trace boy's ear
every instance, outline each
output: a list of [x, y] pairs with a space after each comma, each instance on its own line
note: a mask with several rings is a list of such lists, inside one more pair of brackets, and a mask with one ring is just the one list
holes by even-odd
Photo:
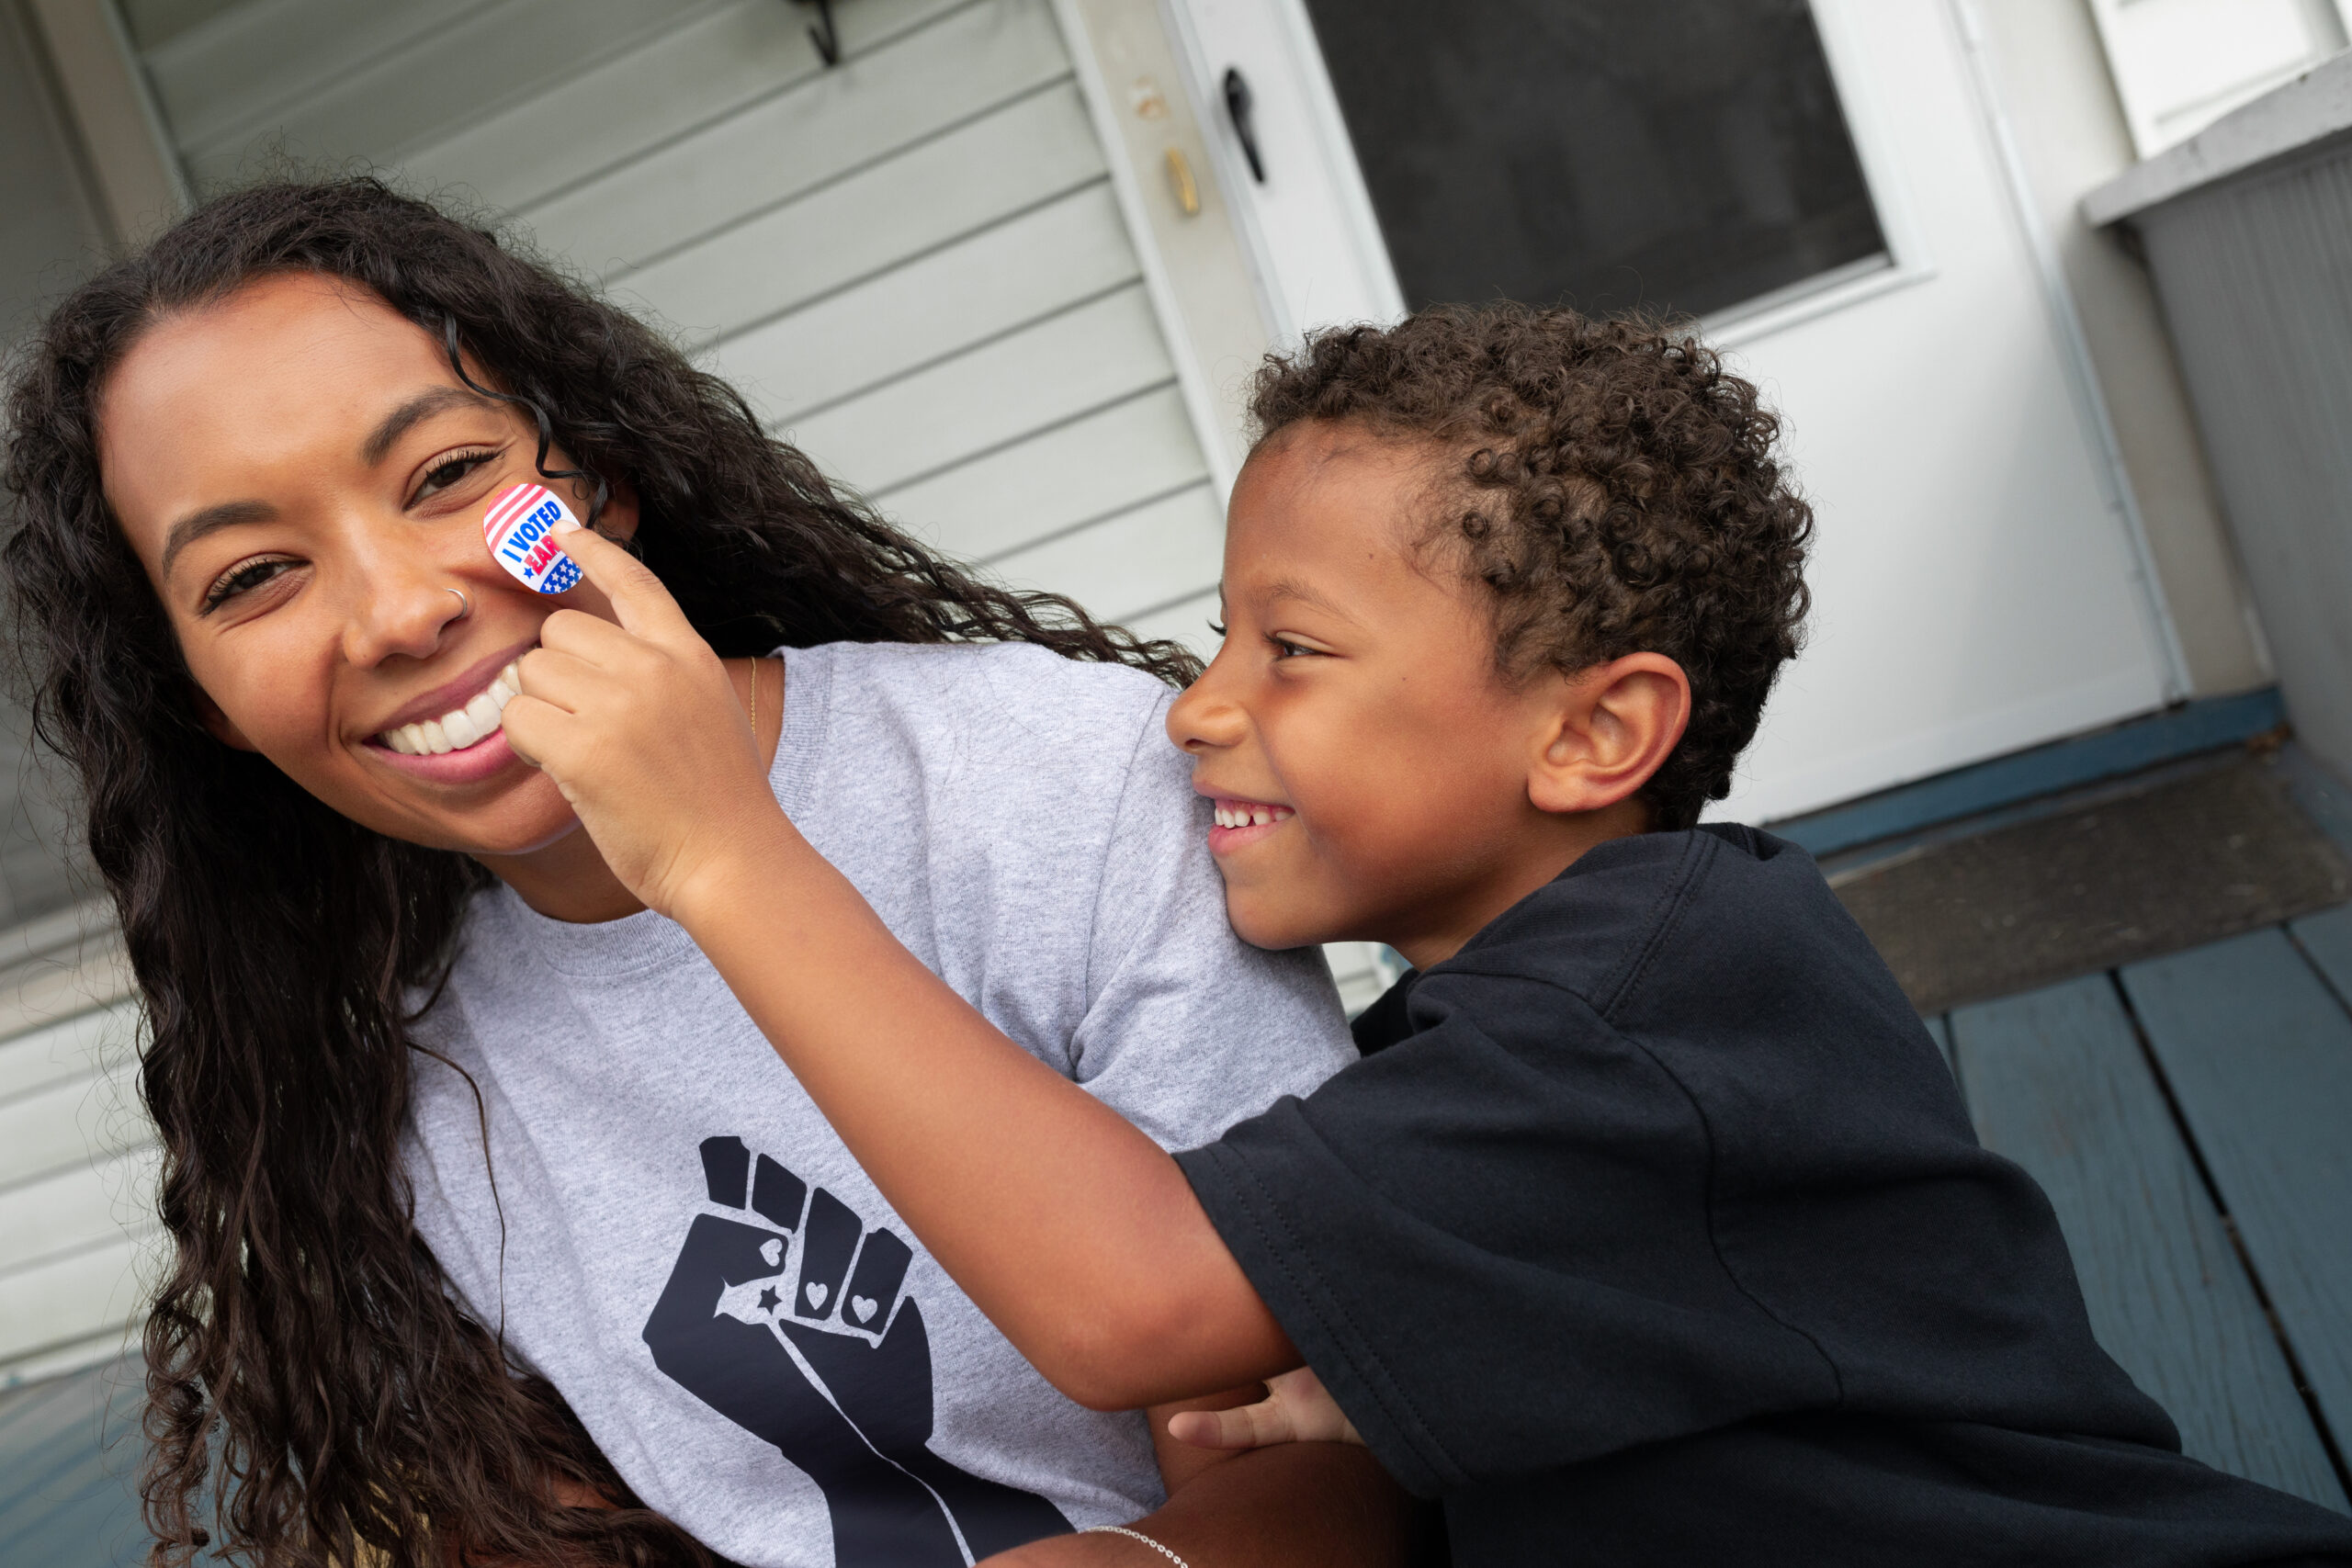
[[1634, 653], [1575, 673], [1550, 677], [1542, 742], [1529, 771], [1529, 799], [1538, 809], [1559, 814], [1591, 811], [1617, 804], [1638, 792], [1666, 761], [1685, 733], [1691, 712], [1690, 682], [1678, 663], [1661, 654]]

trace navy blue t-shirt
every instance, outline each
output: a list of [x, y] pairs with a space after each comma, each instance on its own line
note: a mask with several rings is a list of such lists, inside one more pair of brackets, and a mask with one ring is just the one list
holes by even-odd
[[1749, 828], [1711, 827], [1623, 839], [1595, 849], [1424, 975], [1410, 976], [1357, 1022], [1366, 1060], [1179, 1158], [1205, 1210], [1262, 1298], [1383, 1463], [1416, 1494], [1442, 1497], [1458, 1568], [1542, 1562], [2199, 1564], [2352, 1561], [2352, 1519], [2182, 1458], [2173, 1423], [2096, 1345], [2052, 1206], [2022, 1169], [1978, 1146], [1944, 1061], [1885, 967], [1803, 851]]

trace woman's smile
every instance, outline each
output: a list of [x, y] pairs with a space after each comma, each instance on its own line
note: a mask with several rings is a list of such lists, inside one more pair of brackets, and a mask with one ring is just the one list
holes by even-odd
[[469, 784], [492, 776], [517, 760], [503, 731], [503, 709], [522, 689], [516, 660], [535, 644], [534, 640], [478, 660], [458, 677], [419, 695], [380, 724], [363, 744], [369, 760], [412, 777], [437, 784]]

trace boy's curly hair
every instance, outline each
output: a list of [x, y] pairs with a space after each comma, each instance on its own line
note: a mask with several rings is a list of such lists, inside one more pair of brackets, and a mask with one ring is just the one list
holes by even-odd
[[1810, 596], [1802, 574], [1813, 527], [1812, 510], [1791, 486], [1774, 452], [1780, 424], [1750, 383], [1734, 375], [1693, 335], [1645, 319], [1591, 320], [1566, 310], [1503, 305], [1432, 307], [1386, 329], [1358, 325], [1314, 333], [1293, 356], [1270, 356], [1255, 379], [1250, 407], [1261, 446], [1301, 421], [1355, 422], [1380, 436], [1428, 443], [1445, 454], [1426, 543], [1450, 543], [1494, 599], [1497, 666], [1512, 680], [1546, 665], [1569, 673], [1640, 650], [1671, 657], [1690, 678], [1694, 708], [1683, 739], [1643, 791], [1657, 829], [1689, 829], [1707, 801], [1723, 798], [1781, 664], [1797, 653]]

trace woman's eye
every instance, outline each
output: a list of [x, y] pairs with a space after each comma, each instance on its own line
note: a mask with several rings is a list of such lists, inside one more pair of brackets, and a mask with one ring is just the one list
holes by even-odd
[[456, 454], [438, 462], [423, 475], [418, 490], [411, 498], [412, 505], [459, 481], [469, 473], [495, 456], [492, 452], [481, 451]]
[[224, 573], [212, 583], [204, 596], [201, 612], [209, 614], [237, 596], [263, 586], [299, 563], [284, 558], [265, 558], [243, 563]]

